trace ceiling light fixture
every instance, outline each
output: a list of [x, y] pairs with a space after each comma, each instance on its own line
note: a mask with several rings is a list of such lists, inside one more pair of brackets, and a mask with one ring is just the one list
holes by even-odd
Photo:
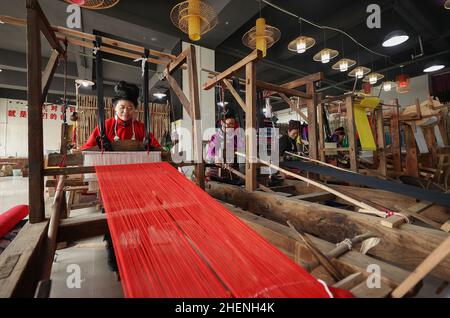
[[339, 52], [335, 50], [327, 48], [326, 48], [314, 55], [313, 60], [315, 61], [319, 61], [325, 64], [329, 62], [330, 62], [330, 60], [338, 56], [339, 54]]
[[387, 92], [391, 91], [394, 86], [395, 88], [395, 83], [391, 81], [385, 81], [382, 86], [383, 90], [383, 91]]
[[377, 73], [374, 72], [369, 74], [363, 79], [364, 82], [368, 82], [372, 85], [376, 84], [380, 79], [384, 78], [384, 75]]
[[244, 35], [242, 39], [243, 44], [253, 50], [257, 49], [263, 52], [263, 57], [265, 57], [267, 53], [267, 49], [273, 46], [281, 37], [281, 33], [279, 29], [275, 27], [266, 24], [264, 18], [258, 18], [256, 21], [256, 26], [255, 26], [247, 32]]
[[446, 0], [444, 4], [444, 8], [448, 10], [450, 10], [450, 0]]
[[112, 7], [116, 5], [121, 0], [65, 0], [66, 3], [69, 3], [78, 5], [83, 8], [96, 10], [103, 9], [107, 9]]
[[445, 65], [439, 64], [435, 64], [437, 65], [432, 65], [424, 69], [423, 72], [428, 73], [437, 71], [442, 69], [445, 68]]
[[224, 107], [228, 105], [228, 102], [224, 101], [223, 102], [221, 101], [216, 104], [219, 105], [217, 106]]
[[342, 71], [340, 72], [344, 72], [346, 71], [350, 68], [354, 66], [356, 63], [357, 62], [351, 59], [344, 58], [340, 60], [332, 66], [332, 69]]
[[363, 66], [358, 66], [347, 74], [352, 77], [357, 77], [358, 79], [362, 78], [366, 75], [371, 72], [371, 69]]
[[383, 47], [391, 47], [399, 45], [405, 42], [409, 39], [409, 37], [405, 32], [400, 30], [396, 30], [388, 34], [385, 38], [383, 43], [382, 44]]
[[166, 94], [161, 92], [157, 92], [153, 94], [153, 96], [159, 99], [162, 99], [168, 95]]
[[172, 23], [183, 32], [189, 35], [189, 39], [192, 41], [196, 41], [200, 40], [202, 35], [208, 32], [216, 26], [218, 22], [217, 18], [217, 14], [212, 6], [206, 2], [201, 0], [187, 0], [179, 3], [172, 8], [170, 15]]
[[89, 80], [83, 79], [76, 79], [75, 81], [77, 85], [85, 87], [91, 87], [95, 85], [95, 83]]
[[300, 54], [304, 53], [305, 51], [314, 46], [316, 42], [314, 38], [309, 37], [305, 36], [302, 35], [302, 22], [301, 18], [299, 18], [300, 34], [298, 37], [289, 43], [288, 48], [290, 51], [294, 51]]
[[407, 93], [409, 90], [409, 84], [410, 80], [408, 75], [404, 74], [401, 74], [396, 77], [397, 91], [399, 93]]

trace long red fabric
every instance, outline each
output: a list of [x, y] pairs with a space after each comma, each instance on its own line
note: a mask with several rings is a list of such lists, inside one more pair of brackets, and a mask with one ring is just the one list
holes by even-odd
[[0, 239], [10, 232], [18, 223], [28, 215], [29, 210], [28, 205], [18, 205], [0, 214]]
[[[110, 230], [126, 297], [330, 297], [325, 287], [312, 276], [265, 240], [205, 192], [190, 181], [168, 163], [150, 163], [129, 165], [97, 166], [96, 170]], [[335, 297], [352, 297], [347, 291], [330, 289]]]

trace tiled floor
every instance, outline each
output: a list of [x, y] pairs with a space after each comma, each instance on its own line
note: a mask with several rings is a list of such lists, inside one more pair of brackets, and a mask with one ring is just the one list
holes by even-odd
[[17, 205], [24, 204], [28, 204], [28, 178], [18, 177], [0, 177], [0, 214]]
[[[108, 269], [107, 263], [106, 250], [101, 236], [95, 238], [76, 243], [71, 247], [57, 250], [55, 261], [53, 264], [51, 277], [52, 281], [51, 297], [65, 298], [110, 297], [123, 297], [122, 287], [115, 274]], [[28, 204], [28, 179], [20, 177], [2, 177], [0, 180], [0, 214], [12, 207], [19, 204]], [[450, 287], [448, 286], [443, 290], [441, 294], [437, 295], [435, 290], [441, 285], [442, 281], [432, 278], [427, 278], [424, 285], [416, 297], [441, 297], [450, 298]], [[72, 211], [71, 216], [96, 213], [95, 208], [87, 208], [78, 210]], [[76, 284], [78, 277], [80, 280], [80, 285]]]

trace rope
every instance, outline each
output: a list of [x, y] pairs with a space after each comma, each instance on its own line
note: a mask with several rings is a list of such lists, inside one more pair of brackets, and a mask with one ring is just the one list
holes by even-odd
[[342, 241], [336, 244], [337, 247], [346, 246], [349, 251], [352, 250], [353, 245], [351, 240], [347, 238]]

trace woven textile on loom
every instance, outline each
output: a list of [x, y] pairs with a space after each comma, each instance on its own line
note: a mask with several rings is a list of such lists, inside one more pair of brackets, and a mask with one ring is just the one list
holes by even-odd
[[276, 297], [331, 297], [330, 291], [336, 297], [351, 297], [351, 294], [345, 291], [331, 288], [327, 290], [324, 285], [278, 250], [168, 163], [155, 163], [108, 166], [97, 166], [96, 170], [109, 226], [126, 297]]

